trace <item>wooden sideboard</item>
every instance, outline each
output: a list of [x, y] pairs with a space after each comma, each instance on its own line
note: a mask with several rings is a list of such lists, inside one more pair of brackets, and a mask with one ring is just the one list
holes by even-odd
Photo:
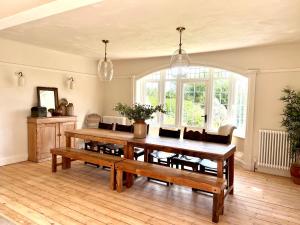
[[28, 129], [28, 161], [39, 162], [52, 158], [51, 157], [50, 149], [53, 148], [65, 147], [66, 143], [65, 142], [65, 136], [63, 132], [76, 129], [76, 125], [77, 117], [73, 116], [62, 116], [60, 117], [28, 117], [27, 121]]

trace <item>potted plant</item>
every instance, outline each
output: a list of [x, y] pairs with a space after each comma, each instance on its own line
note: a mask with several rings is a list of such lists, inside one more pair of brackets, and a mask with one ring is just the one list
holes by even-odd
[[152, 119], [153, 118], [153, 114], [157, 112], [166, 113], [166, 112], [163, 107], [163, 105], [159, 105], [155, 106], [143, 104], [136, 103], [131, 106], [130, 106], [126, 104], [118, 103], [114, 108], [114, 110], [119, 112], [121, 115], [126, 117], [130, 120], [134, 120], [134, 137], [137, 138], [145, 138], [147, 134], [147, 125], [144, 120]]
[[288, 133], [291, 146], [291, 152], [290, 154], [292, 163], [290, 170], [292, 178], [294, 183], [300, 184], [300, 92], [296, 92], [294, 89], [286, 88], [282, 90], [283, 96], [279, 99], [284, 102], [283, 117], [281, 124], [285, 128]]

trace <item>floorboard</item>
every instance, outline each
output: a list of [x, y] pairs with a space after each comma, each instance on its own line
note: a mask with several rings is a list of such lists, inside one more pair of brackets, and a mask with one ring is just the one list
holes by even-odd
[[[64, 224], [68, 225], [85, 224], [148, 224], [158, 225], [171, 224], [211, 224], [212, 199], [209, 194], [191, 192], [190, 188], [173, 185], [169, 187], [153, 182], [149, 182], [143, 177], [137, 178], [133, 187], [121, 193], [109, 190], [109, 171], [98, 168], [74, 161], [70, 170], [60, 170], [56, 173], [51, 173], [51, 165], [49, 161], [41, 163], [26, 162], [0, 167], [0, 215], [16, 224]], [[219, 224], [300, 224], [300, 186], [293, 184], [289, 178], [250, 172], [236, 168], [235, 195], [229, 196], [225, 201], [225, 207], [224, 216], [221, 216]]]

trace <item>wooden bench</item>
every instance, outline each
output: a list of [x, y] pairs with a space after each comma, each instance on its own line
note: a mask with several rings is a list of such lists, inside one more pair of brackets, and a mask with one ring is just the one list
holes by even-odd
[[215, 177], [204, 174], [196, 173], [158, 165], [126, 159], [116, 163], [117, 177], [117, 191], [122, 193], [123, 185], [123, 172], [126, 172], [156, 179], [161, 180], [179, 185], [187, 186], [204, 191], [209, 192], [213, 194], [212, 222], [219, 222], [219, 215], [223, 214], [224, 202], [224, 195], [225, 181], [224, 179]]
[[[119, 157], [103, 154], [92, 152], [86, 151], [86, 150], [71, 148], [56, 148], [50, 150], [52, 154], [52, 172], [56, 172], [57, 170], [57, 166], [62, 165], [62, 169], [67, 169], [71, 167], [71, 161], [74, 160], [80, 160], [91, 163], [101, 166], [109, 167], [111, 169], [110, 172], [110, 188], [114, 191], [116, 186], [115, 177], [115, 166], [116, 162], [119, 162], [123, 160], [121, 157]], [[62, 157], [62, 163], [57, 163], [57, 155], [63, 156]]]

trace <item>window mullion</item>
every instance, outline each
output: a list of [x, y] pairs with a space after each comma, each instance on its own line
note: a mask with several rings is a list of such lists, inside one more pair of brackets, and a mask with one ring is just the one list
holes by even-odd
[[182, 102], [183, 98], [182, 91], [183, 87], [182, 80], [178, 78], [176, 80], [176, 91], [177, 89], [176, 98], [176, 116], [175, 118], [176, 122], [175, 122], [177, 127], [181, 127], [182, 125]]
[[204, 125], [206, 126], [205, 128], [209, 130], [210, 129], [212, 129], [212, 111], [214, 95], [213, 88], [214, 88], [213, 85], [214, 78], [213, 75], [213, 70], [211, 69], [209, 69], [209, 78], [207, 84], [207, 91], [206, 98], [207, 96], [206, 103], [206, 107], [207, 119], [207, 123]]
[[[163, 70], [163, 72], [162, 70], [160, 74], [159, 87], [159, 104], [164, 104], [165, 106], [165, 95], [164, 97], [165, 93], [165, 70]], [[164, 125], [163, 124], [163, 119], [164, 121], [163, 114], [161, 113], [159, 113], [159, 121], [158, 121], [160, 126]]]

